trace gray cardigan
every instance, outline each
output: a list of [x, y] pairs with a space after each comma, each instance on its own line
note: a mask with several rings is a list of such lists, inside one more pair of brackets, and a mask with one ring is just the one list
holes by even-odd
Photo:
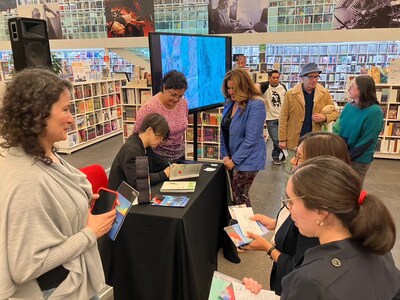
[[91, 187], [84, 174], [61, 159], [62, 165], [54, 163], [47, 165], [40, 161], [36, 161], [25, 153], [21, 148], [11, 148], [0, 167], [0, 300], [10, 297], [30, 298], [41, 299], [42, 293], [37, 283], [36, 278], [60, 265], [69, 271], [69, 275], [56, 289], [50, 298], [65, 299], [88, 299], [97, 294], [104, 286], [104, 278], [95, 234], [91, 229], [85, 228], [88, 215], [88, 205], [92, 196]]

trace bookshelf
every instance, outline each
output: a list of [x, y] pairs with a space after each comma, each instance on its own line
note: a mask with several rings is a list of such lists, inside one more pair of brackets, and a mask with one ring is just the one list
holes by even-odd
[[15, 8], [11, 9], [0, 11], [0, 41], [10, 41], [9, 36], [8, 23], [8, 19], [19, 16], [18, 15], [17, 10], [18, 9]]
[[268, 17], [268, 32], [287, 32], [310, 31], [314, 31], [331, 30], [333, 27], [333, 22], [336, 0], [319, 0], [311, 1], [307, 0], [289, 1], [269, 0]]
[[200, 1], [192, 1], [188, 0], [182, 1], [178, 1], [178, 3], [164, 3], [167, 1], [156, 0], [154, 4], [155, 14], [155, 25], [156, 31], [170, 32], [175, 33], [208, 34], [208, 4], [204, 0]]
[[248, 66], [252, 69], [256, 69], [259, 63], [264, 61], [267, 65], [267, 69], [273, 69], [277, 64], [282, 74], [281, 80], [289, 89], [298, 83], [299, 79], [298, 75], [303, 64], [311, 62], [317, 63], [322, 70], [320, 83], [330, 90], [332, 96], [339, 105], [345, 105], [345, 86], [348, 75], [355, 75], [360, 74], [363, 68], [370, 68], [373, 66], [385, 67], [389, 66], [391, 60], [400, 56], [400, 42], [396, 41], [389, 41], [385, 42], [323, 43], [313, 44], [309, 43], [303, 44], [275, 44], [266, 45], [266, 51], [261, 53], [258, 46], [245, 46], [233, 47], [233, 53], [242, 53], [247, 56]]
[[[199, 161], [203, 160], [212, 161], [219, 161], [223, 158], [220, 157], [220, 122], [222, 114], [222, 108], [217, 108], [199, 113], [198, 120], [198, 142], [197, 155]], [[189, 126], [185, 134], [186, 151], [185, 155], [187, 159], [193, 159], [194, 149], [193, 140], [194, 136], [193, 127], [193, 115], [189, 115]]]
[[60, 153], [65, 153], [70, 154], [75, 151], [83, 148], [120, 133], [122, 126], [121, 92], [122, 80], [101, 80], [97, 81], [93, 81], [73, 83], [72, 99], [70, 109], [74, 119], [74, 123], [70, 125], [67, 140], [56, 143]]
[[384, 125], [376, 147], [376, 151], [373, 157], [380, 158], [400, 159], [400, 83], [395, 84], [377, 84], [377, 97], [384, 114]]
[[105, 9], [103, 1], [93, 0], [59, 0], [59, 4], [63, 39], [82, 39], [107, 38], [105, 14]]
[[131, 85], [122, 87], [122, 116], [123, 138], [123, 143], [131, 135], [134, 129], [136, 118], [137, 112], [141, 106], [149, 100], [152, 96], [152, 91], [151, 87], [135, 85]]

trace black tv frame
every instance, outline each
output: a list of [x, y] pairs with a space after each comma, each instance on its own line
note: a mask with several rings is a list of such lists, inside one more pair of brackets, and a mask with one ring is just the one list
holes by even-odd
[[[184, 36], [193, 36], [219, 38], [224, 38], [227, 44], [226, 49], [225, 65], [226, 65], [228, 71], [232, 69], [232, 38], [228, 36], [205, 35], [195, 34], [166, 33], [164, 32], [149, 32], [148, 36], [150, 53], [150, 61], [152, 77], [152, 91], [153, 95], [157, 94], [161, 90], [162, 72], [161, 68], [156, 68], [155, 65], [161, 66], [161, 51], [158, 51], [160, 55], [156, 57], [153, 47], [157, 44], [158, 49], [161, 49], [160, 40], [159, 38], [152, 41], [151, 39], [155, 36], [167, 35]], [[197, 162], [198, 134], [197, 136], [198, 128], [198, 114], [199, 112], [223, 106], [226, 101], [214, 104], [195, 108], [189, 109], [189, 114], [193, 114], [193, 160]]]
[[[203, 35], [199, 34], [187, 34], [177, 33], [155, 32], [149, 32], [148, 36], [150, 53], [150, 62], [152, 78], [152, 91], [153, 95], [157, 94], [161, 90], [162, 72], [161, 68], [155, 66], [161, 66], [161, 52], [160, 55], [156, 55], [154, 47], [157, 46], [160, 50], [160, 39], [153, 39], [153, 37], [158, 36], [164, 35], [183, 36], [211, 37], [212, 38], [222, 38], [226, 40], [226, 51], [225, 64], [228, 71], [232, 69], [232, 38], [229, 36]], [[220, 102], [211, 105], [203, 106], [189, 109], [189, 114], [191, 114], [223, 106], [224, 102]]]

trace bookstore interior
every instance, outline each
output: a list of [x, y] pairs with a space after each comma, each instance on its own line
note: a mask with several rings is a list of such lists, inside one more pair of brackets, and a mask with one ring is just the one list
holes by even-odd
[[[271, 0], [227, 0], [226, 16], [231, 24], [221, 24], [216, 13], [220, 0], [117, 0], [113, 1], [91, 0], [9, 0], [0, 2], [0, 77], [2, 82], [10, 80], [15, 71], [13, 58], [12, 43], [16, 43], [9, 28], [10, 21], [20, 17], [24, 20], [38, 19], [45, 20], [50, 48], [48, 55], [51, 59], [53, 69], [63, 77], [73, 81], [74, 89], [71, 109], [75, 122], [71, 126], [67, 140], [58, 144], [61, 153], [70, 153], [107, 138], [122, 133], [124, 141], [133, 130], [137, 110], [153, 95], [150, 60], [151, 56], [148, 37], [153, 32], [196, 35], [229, 36], [232, 43], [230, 63], [234, 67], [245, 67], [256, 82], [267, 80], [267, 71], [274, 69], [281, 71], [281, 81], [289, 88], [297, 84], [301, 65], [314, 61], [322, 70], [319, 82], [329, 90], [336, 104], [340, 108], [348, 101], [347, 88], [350, 80], [359, 74], [370, 74], [377, 84], [378, 98], [385, 116], [385, 124], [377, 146], [376, 157], [400, 159], [400, 34], [400, 1], [384, 1], [376, 7], [358, 8], [359, 12], [355, 13], [346, 2], [353, 1], [319, 0], [277, 1]], [[197, 118], [189, 115], [191, 124], [186, 133], [186, 157], [193, 157], [195, 150], [199, 159], [220, 160], [219, 142], [220, 136], [219, 124], [222, 108], [199, 111]], [[22, 45], [32, 52], [37, 43], [28, 35]], [[31, 25], [20, 22], [27, 32]], [[18, 34], [22, 34], [19, 28], [14, 28]], [[197, 143], [192, 142], [197, 135]], [[197, 126], [192, 125], [196, 118]]]

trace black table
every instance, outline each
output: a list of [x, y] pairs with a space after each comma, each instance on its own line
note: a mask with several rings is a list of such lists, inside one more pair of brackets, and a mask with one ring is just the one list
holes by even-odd
[[[139, 205], [132, 207], [111, 249], [111, 265], [106, 282], [114, 287], [114, 296], [116, 300], [127, 299], [175, 299], [208, 299], [208, 295], [213, 273], [217, 266], [217, 253], [224, 238], [222, 228], [226, 225], [227, 217], [226, 184], [225, 171], [223, 165], [219, 164], [216, 171], [212, 172], [201, 171], [199, 178], [191, 179], [197, 181], [195, 192], [186, 194], [191, 198], [185, 208], [154, 207], [149, 204]], [[152, 195], [160, 194], [161, 184], [152, 187]]]

